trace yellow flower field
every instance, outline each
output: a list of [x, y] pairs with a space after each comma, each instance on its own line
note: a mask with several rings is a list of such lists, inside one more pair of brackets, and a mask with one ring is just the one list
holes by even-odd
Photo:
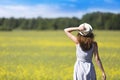
[[[63, 31], [13, 31], [11, 32], [0, 32], [0, 80], [73, 80], [73, 69], [76, 58], [75, 49], [75, 45], [72, 41], [67, 38]], [[120, 35], [119, 37], [120, 31], [94, 31], [95, 35], [95, 39], [98, 43], [99, 49], [99, 54], [100, 56], [107, 75], [107, 80], [120, 80], [120, 54]], [[96, 69], [97, 77], [98, 80], [101, 80], [101, 75], [102, 75], [100, 70], [94, 61], [94, 57], [93, 60]], [[72, 33], [75, 34], [76, 36], [76, 33]]]

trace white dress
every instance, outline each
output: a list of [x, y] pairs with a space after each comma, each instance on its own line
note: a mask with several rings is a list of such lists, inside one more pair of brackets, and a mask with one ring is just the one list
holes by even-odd
[[76, 47], [76, 54], [77, 58], [76, 62], [74, 66], [74, 75], [73, 76], [74, 80], [96, 80], [96, 75], [93, 63], [92, 63], [93, 49], [94, 44], [92, 47], [89, 51], [86, 51], [86, 52], [82, 50], [79, 44], [77, 44]]

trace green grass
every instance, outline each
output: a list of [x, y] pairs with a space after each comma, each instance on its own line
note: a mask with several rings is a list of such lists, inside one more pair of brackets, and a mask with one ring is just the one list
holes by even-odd
[[[66, 36], [63, 31], [14, 31], [10, 32], [0, 32], [0, 80], [73, 80], [73, 76], [72, 78], [73, 73], [73, 69], [76, 58], [75, 49], [75, 44], [68, 38]], [[120, 67], [119, 69], [120, 63], [120, 58], [119, 60], [120, 52], [120, 35], [119, 37], [120, 31], [94, 31], [95, 35], [95, 39], [98, 43], [99, 49], [99, 54], [100, 56], [107, 75], [107, 80], [119, 80], [120, 78]], [[101, 72], [96, 64], [95, 65], [98, 80], [101, 80]]]

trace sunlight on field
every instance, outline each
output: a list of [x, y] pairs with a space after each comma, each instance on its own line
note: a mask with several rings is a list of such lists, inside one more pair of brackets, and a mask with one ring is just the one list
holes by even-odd
[[[73, 80], [73, 69], [76, 58], [75, 49], [75, 45], [72, 41], [67, 38], [63, 31], [14, 31], [12, 32], [0, 32], [0, 80]], [[107, 80], [119, 80], [120, 78], [120, 67], [119, 69], [120, 63], [120, 58], [119, 60], [120, 52], [120, 35], [119, 37], [120, 31], [94, 31], [96, 39], [94, 39], [98, 42], [99, 48], [99, 54], [101, 58], [103, 65], [107, 74]], [[101, 72], [96, 64], [95, 65], [98, 80], [101, 80]], [[95, 64], [94, 60], [93, 61]]]

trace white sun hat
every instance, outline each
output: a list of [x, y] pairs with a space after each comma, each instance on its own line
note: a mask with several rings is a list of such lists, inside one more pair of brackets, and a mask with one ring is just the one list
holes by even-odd
[[93, 29], [91, 25], [87, 23], [84, 23], [82, 24], [78, 27], [83, 27], [84, 25], [85, 30], [78, 32], [83, 36], [85, 36], [92, 32]]

